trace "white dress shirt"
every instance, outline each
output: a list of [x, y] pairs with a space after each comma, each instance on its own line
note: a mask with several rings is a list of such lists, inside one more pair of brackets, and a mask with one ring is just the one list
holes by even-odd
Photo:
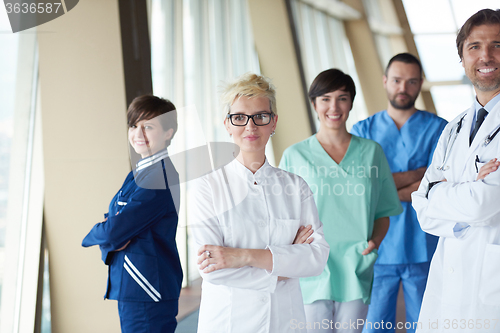
[[[203, 280], [198, 332], [236, 332], [240, 333], [279, 332], [306, 332], [297, 327], [305, 325], [305, 317], [301, 292], [298, 278], [320, 275], [328, 259], [329, 247], [324, 239], [322, 227], [312, 193], [305, 181], [298, 176], [270, 166], [266, 159], [263, 166], [254, 174], [235, 159], [223, 168], [196, 180], [190, 194], [194, 203], [189, 216], [192, 235], [197, 246], [214, 245], [238, 248], [268, 249], [272, 252], [273, 262], [273, 271], [248, 266], [236, 269], [222, 269], [206, 274], [201, 272]], [[310, 244], [291, 245], [300, 226], [305, 226], [310, 224], [314, 227], [314, 241]], [[289, 277], [284, 281], [277, 281], [278, 276]]]

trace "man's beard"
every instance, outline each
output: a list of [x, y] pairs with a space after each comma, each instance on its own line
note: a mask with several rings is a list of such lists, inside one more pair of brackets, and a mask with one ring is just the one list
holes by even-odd
[[[477, 89], [483, 92], [494, 91], [500, 88], [500, 76], [497, 72], [497, 77], [487, 78], [481, 78], [478, 74], [476, 68], [479, 66], [475, 66], [471, 68], [467, 68], [465, 72], [467, 76], [474, 86]], [[480, 66], [493, 66], [498, 68], [500, 65], [492, 62], [482, 63], [481, 62]]]
[[[414, 98], [408, 94], [397, 94], [394, 98], [390, 99], [389, 98], [390, 103], [394, 108], [402, 110], [407, 110], [413, 108], [416, 98]], [[408, 97], [410, 99], [405, 103], [397, 102], [397, 96], [400, 95], [404, 95]]]
[[472, 84], [479, 90], [483, 92], [494, 91], [500, 88], [500, 77], [497, 77], [495, 80], [487, 82], [483, 82], [482, 80], [476, 79], [475, 77], [471, 79]]

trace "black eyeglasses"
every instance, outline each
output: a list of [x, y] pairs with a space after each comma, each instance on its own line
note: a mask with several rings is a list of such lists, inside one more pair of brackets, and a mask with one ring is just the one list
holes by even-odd
[[253, 123], [257, 126], [264, 126], [269, 124], [271, 120], [274, 115], [273, 113], [261, 113], [259, 114], [252, 115], [240, 114], [227, 114], [226, 118], [230, 119], [231, 124], [235, 126], [245, 126], [247, 125], [250, 118], [252, 119]]

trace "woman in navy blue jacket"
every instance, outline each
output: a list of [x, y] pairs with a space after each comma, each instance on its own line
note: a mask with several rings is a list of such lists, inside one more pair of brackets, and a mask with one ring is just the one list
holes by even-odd
[[99, 245], [102, 253], [102, 259], [109, 268], [108, 282], [105, 298], [117, 300], [122, 332], [144, 333], [163, 332], [175, 332], [178, 301], [182, 279], [182, 272], [175, 240], [178, 221], [177, 209], [179, 202], [179, 176], [168, 156], [167, 148], [177, 129], [177, 116], [174, 105], [169, 101], [150, 95], [136, 97], [128, 108], [129, 141], [135, 152], [142, 157], [134, 170], [130, 172], [121, 188], [112, 200], [104, 221], [95, 225], [82, 242], [83, 247]]

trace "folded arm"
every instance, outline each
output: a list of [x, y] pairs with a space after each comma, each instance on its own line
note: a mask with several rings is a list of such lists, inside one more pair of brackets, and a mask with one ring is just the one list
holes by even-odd
[[398, 189], [398, 196], [401, 202], [411, 202], [411, 194], [416, 191], [417, 191], [420, 184], [421, 180], [419, 180], [407, 186], [400, 189]]
[[417, 169], [404, 172], [401, 172], [393, 173], [394, 182], [398, 191], [420, 181], [423, 177], [427, 168], [428, 167], [422, 167]]
[[445, 174], [437, 168], [443, 159], [448, 135], [445, 130], [440, 139], [431, 164], [424, 176], [418, 190], [412, 194], [412, 203], [417, 213], [419, 222], [423, 230], [431, 234], [444, 237], [460, 237], [464, 234], [456, 231], [463, 230], [463, 225], [469, 225], [473, 227], [488, 225], [492, 217], [500, 214], [500, 205], [498, 205], [498, 197], [500, 197], [500, 173], [493, 172], [481, 180], [473, 180], [461, 182], [445, 181], [432, 188], [432, 195], [426, 198], [429, 183], [442, 180], [446, 178]]
[[95, 245], [99, 245], [108, 252], [120, 250], [127, 242], [159, 221], [163, 217], [169, 214], [176, 215], [176, 213], [169, 190], [151, 190], [138, 187], [135, 192], [131, 195], [125, 207], [121, 210], [119, 214], [112, 216], [108, 216], [107, 220], [96, 224], [82, 241], [82, 246], [86, 247]]
[[[224, 247], [224, 233], [228, 231], [221, 225], [217, 217], [213, 204], [213, 196], [210, 185], [203, 179], [198, 179], [193, 183], [192, 194], [193, 192], [190, 220], [190, 228], [193, 238], [199, 249], [199, 261], [204, 257], [208, 257], [208, 251], [212, 257], [220, 258], [222, 253], [227, 253], [233, 260], [235, 255], [238, 256], [238, 252], [229, 250], [232, 248]], [[278, 278], [269, 274], [263, 268], [242, 265], [240, 261], [236, 261], [234, 268], [216, 269], [221, 266], [214, 267], [205, 265], [200, 267], [200, 274], [204, 280], [213, 284], [239, 288], [270, 292], [274, 292]], [[214, 260], [205, 264], [214, 263]]]
[[[315, 214], [317, 221], [311, 223], [311, 228], [307, 227], [298, 230], [295, 240], [296, 244], [269, 246], [265, 249], [244, 249], [224, 247], [224, 230], [216, 217], [200, 218], [200, 216], [215, 216], [209, 186], [199, 186], [194, 190], [195, 196], [193, 213], [196, 223], [191, 228], [195, 242], [200, 246], [199, 255], [200, 273], [205, 280], [214, 284], [221, 284], [232, 287], [273, 292], [279, 279], [286, 277], [294, 277], [319, 275], [322, 271], [326, 262], [329, 248], [323, 237], [322, 226], [317, 217], [317, 210]], [[303, 210], [302, 215], [309, 217], [303, 222], [312, 220], [311, 208], [307, 208], [307, 212]], [[306, 207], [314, 202], [312, 195], [302, 204]]]
[[301, 205], [301, 224], [306, 224], [311, 225], [313, 230], [312, 237], [315, 239], [309, 244], [277, 245], [268, 246], [273, 255], [273, 269], [271, 274], [285, 277], [294, 278], [317, 276], [323, 272], [329, 253], [329, 246], [324, 237], [323, 226], [319, 219], [316, 205], [312, 193], [308, 187], [303, 189], [303, 193], [307, 193], [302, 200]]
[[[250, 266], [271, 271], [273, 267], [272, 252], [268, 249], [246, 249], [227, 247], [212, 245], [202, 245], [197, 252], [199, 269], [205, 273], [209, 273], [219, 269], [232, 268], [240, 268], [246, 266]], [[295, 238], [293, 244], [310, 244], [314, 239], [312, 236], [313, 232], [311, 224], [305, 227], [300, 225]]]
[[488, 221], [500, 214], [500, 206], [497, 201], [500, 196], [500, 174], [493, 174], [483, 180], [455, 183], [448, 181], [442, 183], [433, 190], [433, 194], [429, 201], [427, 209], [427, 216], [431, 218], [444, 220], [451, 219], [455, 221], [479, 226], [488, 224]]

